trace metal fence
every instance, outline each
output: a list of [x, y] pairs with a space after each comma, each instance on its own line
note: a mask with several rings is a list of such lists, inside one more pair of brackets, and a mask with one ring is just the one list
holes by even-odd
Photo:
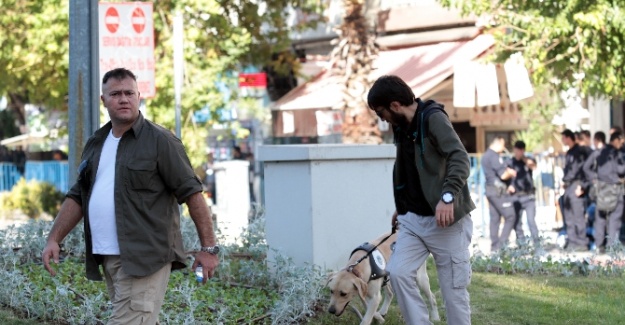
[[67, 161], [26, 161], [24, 175], [21, 174], [13, 163], [4, 162], [0, 163], [0, 191], [10, 191], [20, 178], [24, 177], [27, 181], [34, 180], [46, 182], [53, 184], [58, 190], [64, 193], [68, 192], [68, 165]]

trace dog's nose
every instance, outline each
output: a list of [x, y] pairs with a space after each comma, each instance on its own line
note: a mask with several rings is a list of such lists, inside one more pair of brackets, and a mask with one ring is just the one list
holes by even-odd
[[336, 313], [336, 309], [335, 306], [330, 306], [328, 310], [329, 313], [334, 314]]

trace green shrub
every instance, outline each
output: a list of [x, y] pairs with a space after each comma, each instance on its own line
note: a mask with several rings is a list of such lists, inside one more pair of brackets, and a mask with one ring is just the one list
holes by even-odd
[[33, 180], [27, 182], [24, 178], [21, 178], [8, 194], [3, 195], [2, 205], [0, 208], [5, 211], [13, 211], [18, 210], [31, 218], [35, 218], [39, 216], [44, 212], [55, 217], [59, 210], [61, 204], [65, 196], [51, 184], [46, 182], [41, 182]]
[[[172, 273], [160, 318], [162, 324], [273, 324], [278, 325], [304, 322], [318, 310], [325, 273], [313, 266], [298, 267], [289, 259], [276, 252], [273, 264], [265, 260], [269, 249], [265, 241], [264, 218], [258, 216], [242, 234], [238, 243], [223, 244], [223, 251], [220, 255], [221, 262], [213, 278], [204, 286], [198, 284], [194, 274], [189, 268]], [[73, 230], [63, 242], [60, 265], [52, 264], [58, 274], [53, 278], [43, 269], [40, 257], [53, 222], [31, 219], [28, 223], [0, 230], [0, 277], [3, 281], [0, 287], [0, 306], [11, 308], [23, 317], [67, 324], [102, 324], [110, 317], [111, 311], [105, 284], [101, 282], [88, 281], [85, 277], [84, 260], [84, 245], [82, 225]], [[197, 247], [197, 234], [193, 221], [187, 216], [181, 218], [181, 227], [186, 248], [190, 250]], [[194, 261], [189, 256], [188, 266]]]

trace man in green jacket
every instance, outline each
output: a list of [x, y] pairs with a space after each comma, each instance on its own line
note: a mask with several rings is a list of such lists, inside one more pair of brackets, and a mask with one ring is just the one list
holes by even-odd
[[424, 102], [415, 97], [410, 87], [398, 76], [382, 76], [374, 84], [368, 94], [368, 105], [381, 119], [393, 124], [397, 150], [393, 180], [396, 211], [392, 219], [393, 226], [399, 225], [396, 246], [388, 266], [392, 286], [397, 296], [402, 314], [407, 324], [431, 324], [426, 306], [420, 294], [416, 282], [417, 270], [431, 253], [436, 263], [439, 281], [444, 299], [448, 324], [471, 324], [468, 288], [471, 272], [469, 260], [469, 246], [471, 241], [473, 225], [469, 213], [475, 208], [466, 183], [470, 170], [469, 157], [442, 106], [434, 101]]

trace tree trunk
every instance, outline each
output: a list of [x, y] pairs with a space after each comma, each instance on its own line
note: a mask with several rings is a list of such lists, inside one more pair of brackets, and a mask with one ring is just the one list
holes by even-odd
[[16, 117], [17, 121], [21, 127], [26, 125], [26, 115], [25, 108], [26, 102], [22, 96], [18, 94], [14, 93], [8, 93], [8, 103], [7, 108], [14, 112], [14, 116]]
[[372, 70], [372, 65], [378, 53], [378, 46], [375, 42], [375, 36], [371, 34], [369, 25], [364, 15], [363, 4], [364, 0], [344, 0], [345, 16], [338, 32], [339, 38], [337, 44], [331, 54], [331, 62], [332, 74], [341, 78], [344, 96], [340, 108], [344, 111], [343, 132], [343, 143], [355, 143], [378, 144], [382, 142], [381, 133], [378, 127], [378, 119], [374, 112], [368, 108], [366, 100], [367, 92], [371, 85], [370, 75]]

